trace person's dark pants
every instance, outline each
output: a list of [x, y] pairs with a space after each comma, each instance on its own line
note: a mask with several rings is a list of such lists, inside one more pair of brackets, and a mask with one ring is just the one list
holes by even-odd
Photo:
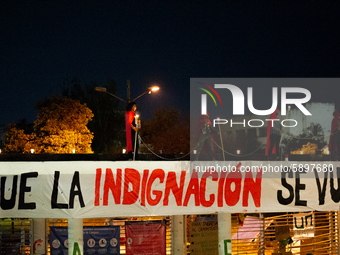
[[[332, 141], [330, 153], [331, 153], [331, 160], [338, 160], [339, 158], [340, 142], [340, 131], [335, 131], [332, 136]], [[336, 149], [337, 147], [337, 151], [336, 153]]]
[[197, 151], [196, 160], [198, 160], [202, 150], [204, 144], [206, 143], [208, 147], [207, 149], [208, 149], [209, 158], [210, 160], [214, 160], [214, 152], [213, 143], [212, 139], [211, 134], [207, 133], [209, 134], [201, 134], [199, 138], [199, 141]]
[[[131, 132], [132, 148], [133, 151], [129, 151], [128, 154], [129, 159], [133, 159], [133, 154], [134, 154], [133, 152], [135, 148], [136, 130], [135, 132], [132, 128]], [[138, 137], [137, 135], [136, 145], [135, 156], [135, 160], [139, 159], [138, 158], [138, 152], [139, 146]]]
[[280, 157], [280, 150], [279, 146], [281, 137], [280, 135], [272, 134], [270, 134], [270, 146], [268, 154], [269, 158], [271, 156], [273, 148], [274, 148], [275, 145], [276, 148], [276, 156], [277, 158]]

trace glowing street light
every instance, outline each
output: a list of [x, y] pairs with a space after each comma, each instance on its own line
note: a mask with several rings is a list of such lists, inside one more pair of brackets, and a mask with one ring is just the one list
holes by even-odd
[[143, 93], [137, 97], [132, 100], [133, 101], [134, 101], [147, 93], [150, 94], [153, 92], [155, 92], [159, 90], [160, 88], [157, 86], [152, 86], [154, 87], [149, 87], [148, 90]]
[[[126, 103], [130, 102], [129, 97], [129, 91], [128, 94], [128, 99], [127, 101], [107, 91], [108, 90], [104, 87], [95, 87], [95, 91], [97, 91], [109, 94], [110, 95]], [[157, 86], [153, 86], [151, 87], [150, 87], [143, 93], [132, 100], [133, 101], [134, 101], [147, 93], [150, 94], [153, 92], [155, 92], [159, 90], [160, 88]]]
[[148, 93], [151, 94], [151, 91], [154, 92], [159, 90], [160, 88], [158, 86], [154, 86], [148, 89], [152, 90]]

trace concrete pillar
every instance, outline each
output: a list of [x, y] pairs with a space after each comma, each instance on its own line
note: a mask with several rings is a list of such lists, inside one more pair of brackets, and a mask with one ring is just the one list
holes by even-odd
[[173, 242], [172, 249], [172, 254], [177, 255], [181, 255], [186, 254], [186, 220], [185, 215], [174, 215], [176, 216], [172, 216], [172, 238]]
[[32, 254], [35, 255], [42, 255], [47, 254], [46, 249], [46, 220], [43, 218], [39, 218], [37, 219], [33, 219], [33, 250]]
[[84, 254], [83, 243], [83, 219], [74, 218], [70, 218], [69, 220], [68, 218], [68, 254], [71, 255], [82, 255]]
[[231, 218], [231, 213], [227, 213], [219, 212], [218, 215], [218, 233], [219, 251], [219, 255], [231, 255], [231, 237], [232, 239], [231, 230], [232, 225]]

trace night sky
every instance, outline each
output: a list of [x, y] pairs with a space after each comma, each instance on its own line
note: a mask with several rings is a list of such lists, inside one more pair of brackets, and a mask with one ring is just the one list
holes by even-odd
[[[156, 94], [142, 97], [136, 102], [146, 118], [150, 118], [152, 111], [160, 107], [173, 107], [189, 114], [190, 88], [190, 77], [339, 77], [340, 44], [338, 11], [340, 4], [311, 1], [224, 1], [220, 4], [215, 1], [154, 1], [63, 1], [29, 0], [23, 1], [11, 0], [0, 2], [0, 78], [1, 98], [0, 102], [1, 114], [0, 124], [16, 122], [23, 117], [34, 122], [36, 114], [34, 108], [35, 102], [54, 94], [60, 94], [63, 81], [68, 77], [76, 77], [86, 83], [93, 81], [101, 85], [110, 77], [116, 81], [118, 87], [117, 96], [126, 98], [126, 81], [130, 78], [132, 99], [144, 92], [148, 86], [157, 83], [162, 89]], [[314, 87], [312, 83], [309, 88], [312, 92], [312, 100], [334, 103], [339, 99], [340, 87], [328, 88]]]

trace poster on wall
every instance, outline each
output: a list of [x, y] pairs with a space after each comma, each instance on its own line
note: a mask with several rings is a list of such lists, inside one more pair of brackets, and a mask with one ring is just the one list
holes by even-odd
[[[119, 226], [84, 226], [83, 229], [84, 251], [84, 255], [102, 254], [119, 255], [120, 253], [120, 230]], [[68, 231], [67, 227], [50, 227], [50, 235], [51, 255], [61, 255], [68, 254]]]
[[218, 224], [217, 217], [197, 217], [195, 222], [190, 222], [189, 229], [190, 237], [189, 235], [190, 247], [189, 245], [190, 254], [194, 255], [205, 254], [209, 254], [211, 255], [218, 254]]
[[144, 254], [153, 255], [166, 255], [166, 230], [164, 221], [135, 221], [133, 222], [126, 222], [125, 226], [126, 236], [126, 255]]
[[67, 227], [50, 227], [50, 235], [49, 239], [50, 243], [51, 255], [61, 255], [68, 254], [68, 231]]
[[311, 213], [306, 213], [294, 214], [293, 216], [294, 236], [296, 238], [301, 238], [299, 239], [308, 238], [314, 237], [314, 216], [313, 212], [309, 212]]

